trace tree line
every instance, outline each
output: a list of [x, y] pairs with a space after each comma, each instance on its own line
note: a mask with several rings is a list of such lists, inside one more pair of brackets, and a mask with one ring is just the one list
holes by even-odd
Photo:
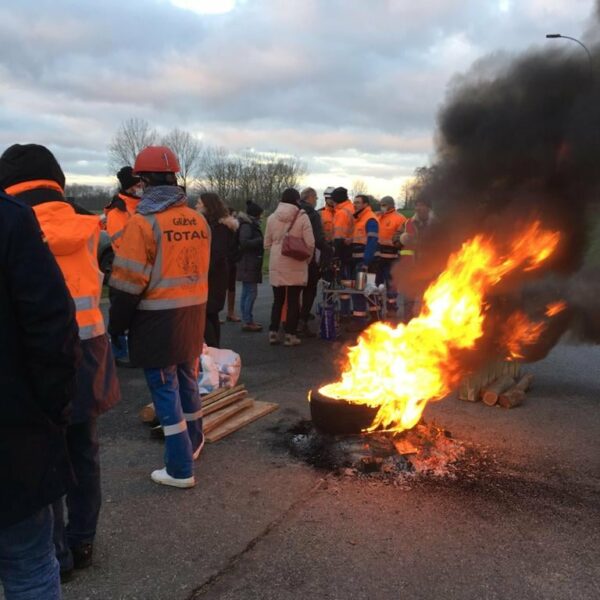
[[276, 153], [259, 153], [255, 152], [233, 153], [222, 147], [207, 146], [187, 131], [177, 128], [162, 136], [143, 119], [131, 118], [123, 122], [113, 137], [109, 146], [109, 170], [115, 173], [124, 165], [133, 165], [138, 151], [149, 145], [165, 145], [170, 147], [178, 157], [180, 164], [179, 183], [193, 196], [209, 190], [218, 193], [227, 204], [237, 210], [244, 209], [247, 200], [258, 202], [269, 212], [274, 210], [284, 189], [298, 186], [307, 172], [305, 164], [297, 158]]

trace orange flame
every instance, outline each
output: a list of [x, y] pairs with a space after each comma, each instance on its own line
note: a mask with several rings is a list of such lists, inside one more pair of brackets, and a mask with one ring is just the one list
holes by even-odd
[[552, 317], [564, 311], [567, 307], [567, 303], [562, 300], [548, 304], [546, 307], [546, 313], [545, 313], [547, 317]]
[[504, 328], [505, 334], [502, 342], [508, 353], [508, 357], [514, 359], [519, 359], [524, 357], [522, 353], [524, 347], [535, 344], [546, 327], [545, 323], [530, 321], [523, 311], [515, 311], [507, 320]]
[[457, 385], [463, 373], [457, 352], [475, 347], [477, 341], [483, 336], [486, 305], [484, 299], [489, 290], [508, 274], [517, 271], [528, 271], [541, 265], [556, 249], [561, 235], [557, 232], [545, 231], [537, 220], [507, 244], [501, 245], [480, 235], [465, 243], [458, 252], [450, 256], [446, 268], [425, 292], [420, 314], [408, 323], [392, 327], [382, 323], [375, 323], [361, 335], [356, 346], [348, 349], [348, 361], [339, 381], [320, 388], [320, 394], [335, 398], [343, 398], [351, 402], [380, 408], [369, 430], [379, 428], [400, 431], [415, 427], [428, 401], [441, 399]]

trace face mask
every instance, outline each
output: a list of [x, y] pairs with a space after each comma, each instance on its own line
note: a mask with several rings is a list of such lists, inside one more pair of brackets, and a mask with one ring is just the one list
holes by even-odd
[[139, 198], [143, 195], [144, 189], [144, 187], [140, 185], [133, 188], [133, 195]]

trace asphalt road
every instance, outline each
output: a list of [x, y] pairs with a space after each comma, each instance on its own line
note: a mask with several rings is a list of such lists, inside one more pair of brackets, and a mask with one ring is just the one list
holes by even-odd
[[[559, 345], [547, 359], [530, 367], [537, 379], [525, 405], [511, 411], [448, 399], [427, 407], [425, 417], [447, 427], [456, 438], [472, 445], [481, 457], [481, 467], [450, 480], [425, 478], [398, 487], [367, 479], [340, 478], [314, 470], [289, 456], [281, 444], [282, 431], [308, 415], [307, 389], [332, 377], [340, 347], [314, 339], [296, 348], [270, 347], [264, 334], [241, 333], [238, 324], [223, 325], [223, 344], [242, 353], [244, 382], [256, 398], [280, 403], [280, 410], [215, 444], [207, 445], [197, 468], [198, 485], [192, 491], [160, 487], [150, 482], [149, 472], [162, 466], [162, 443], [151, 439], [136, 413], [150, 398], [140, 370], [120, 370], [124, 401], [101, 420], [104, 501], [96, 544], [94, 565], [63, 587], [66, 600], [103, 599], [383, 599], [600, 599], [600, 347]], [[257, 305], [256, 316], [266, 326], [271, 297], [270, 289], [263, 285]]]

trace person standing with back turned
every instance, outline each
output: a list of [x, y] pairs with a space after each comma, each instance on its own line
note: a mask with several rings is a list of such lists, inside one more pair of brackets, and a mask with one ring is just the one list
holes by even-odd
[[43, 235], [31, 209], [19, 201], [0, 192], [0, 390], [0, 529], [0, 576], [6, 600], [42, 599], [59, 600], [61, 596], [59, 570], [52, 537], [53, 527], [52, 502], [62, 497], [72, 480], [65, 435], [69, 406], [75, 394], [76, 365], [80, 355], [74, 305], [61, 272], [43, 239]]
[[110, 311], [111, 335], [121, 335], [128, 329], [131, 364], [142, 366], [165, 437], [165, 467], [152, 472], [151, 479], [156, 483], [187, 489], [195, 485], [193, 462], [199, 455], [204, 444], [201, 405], [197, 382], [205, 323], [210, 253], [210, 229], [203, 216], [188, 206], [185, 192], [177, 185], [178, 159], [170, 148], [163, 146], [148, 146], [137, 155], [133, 172], [140, 177], [144, 191], [136, 212], [125, 229], [113, 265], [110, 282], [114, 295]]
[[0, 158], [0, 180], [6, 191], [32, 207], [50, 248], [61, 270], [75, 305], [83, 358], [77, 370], [77, 390], [67, 431], [67, 445], [77, 483], [69, 488], [65, 499], [68, 517], [66, 522], [63, 498], [54, 501], [54, 540], [61, 571], [61, 579], [68, 580], [74, 568], [81, 569], [91, 566], [94, 542], [101, 505], [101, 485], [97, 417], [117, 404], [121, 397], [113, 358], [100, 307], [100, 300], [103, 277], [97, 262], [97, 249], [100, 232], [100, 218], [96, 215], [77, 214], [73, 206], [64, 198], [65, 176], [53, 154], [44, 146], [33, 144], [15, 144], [6, 150]]

